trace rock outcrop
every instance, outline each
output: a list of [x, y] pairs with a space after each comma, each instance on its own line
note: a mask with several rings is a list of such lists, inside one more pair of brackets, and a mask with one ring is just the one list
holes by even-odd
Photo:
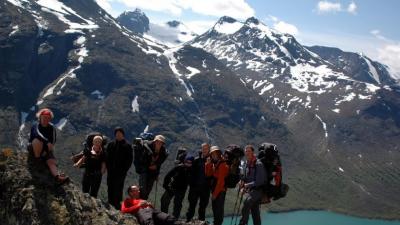
[[11, 152], [7, 158], [4, 153], [0, 155], [0, 224], [29, 224], [36, 225], [43, 224], [50, 225], [83, 224], [87, 225], [92, 224], [122, 224], [133, 225], [138, 224], [135, 217], [130, 215], [123, 215], [107, 203], [83, 193], [75, 186], [73, 181], [68, 184], [60, 185], [56, 184], [44, 164], [43, 165], [31, 162], [27, 153], [21, 152]]

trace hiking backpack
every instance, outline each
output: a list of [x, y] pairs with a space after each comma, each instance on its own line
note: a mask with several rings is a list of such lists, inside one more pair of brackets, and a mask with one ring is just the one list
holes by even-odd
[[[85, 139], [82, 143], [83, 147], [83, 150], [80, 152], [76, 154], [72, 154], [71, 159], [74, 164], [80, 160], [84, 155], [91, 151], [91, 149], [93, 145], [93, 138], [96, 136], [101, 136], [103, 139], [102, 145], [102, 149], [104, 150], [107, 143], [108, 139], [105, 135], [103, 135], [99, 132], [92, 132], [88, 134]], [[80, 165], [79, 168], [85, 168], [85, 163], [84, 163]]]
[[148, 147], [148, 143], [153, 140], [154, 140], [155, 136], [153, 133], [144, 132], [139, 135], [139, 137], [135, 138], [132, 145], [134, 152], [134, 164], [136, 172], [140, 174], [144, 170], [144, 166], [146, 162], [147, 156], [152, 154], [152, 150]]
[[184, 147], [178, 147], [175, 158], [175, 163], [176, 165], [184, 163], [184, 161], [187, 155], [187, 149]]
[[244, 155], [244, 151], [240, 146], [232, 144], [229, 144], [225, 149], [224, 153], [224, 157], [228, 166], [229, 166], [229, 172], [226, 178], [225, 179], [225, 187], [230, 188], [235, 188], [241, 177], [240, 172], [240, 165], [241, 159]]
[[[286, 184], [282, 183], [282, 166], [278, 150], [276, 145], [271, 143], [262, 143], [259, 147], [259, 152], [257, 157], [263, 164], [266, 171], [266, 183], [263, 187], [264, 197], [262, 203], [268, 203], [270, 199], [277, 200], [277, 199], [285, 197], [290, 187]], [[275, 175], [272, 173], [275, 172]]]

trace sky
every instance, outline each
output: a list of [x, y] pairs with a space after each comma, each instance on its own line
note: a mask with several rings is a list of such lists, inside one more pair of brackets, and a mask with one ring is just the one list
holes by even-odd
[[292, 34], [301, 44], [309, 46], [320, 45], [339, 48], [345, 51], [358, 52], [389, 66], [391, 72], [397, 74], [400, 78], [400, 31], [399, 27], [400, 17], [400, 0], [386, 0], [382, 1], [374, 0], [278, 0], [96, 0], [98, 4], [113, 16], [116, 17], [124, 11], [139, 8], [147, 15], [152, 23], [162, 23], [173, 20], [177, 20], [183, 22], [195, 32], [200, 34], [211, 28], [220, 17], [226, 15], [243, 21], [247, 18], [253, 16], [272, 28], [284, 33]]

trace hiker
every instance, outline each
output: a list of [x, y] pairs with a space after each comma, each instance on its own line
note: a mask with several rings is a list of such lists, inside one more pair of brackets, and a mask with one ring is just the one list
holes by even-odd
[[164, 179], [163, 188], [164, 186], [165, 191], [161, 198], [161, 211], [168, 214], [168, 210], [171, 199], [174, 198], [173, 216], [176, 218], [179, 218], [182, 207], [182, 202], [185, 196], [190, 177], [191, 169], [194, 158], [193, 156], [187, 156], [184, 152], [178, 159], [182, 162], [168, 172]]
[[210, 150], [210, 158], [208, 158], [205, 167], [205, 172], [206, 176], [212, 178], [211, 186], [212, 196], [212, 200], [213, 222], [214, 225], [221, 225], [223, 221], [224, 215], [224, 207], [226, 191], [225, 183], [225, 179], [229, 172], [229, 168], [225, 161], [224, 161], [222, 157], [222, 153], [218, 146], [212, 146]]
[[114, 131], [115, 140], [114, 140], [108, 144], [106, 154], [107, 179], [108, 191], [108, 202], [112, 205], [117, 209], [121, 208], [120, 204], [122, 200], [123, 191], [125, 178], [128, 171], [132, 163], [133, 159], [133, 151], [130, 144], [125, 140], [125, 131], [120, 127], [116, 127]]
[[[158, 178], [160, 170], [162, 163], [167, 159], [168, 153], [165, 147], [165, 137], [162, 135], [156, 135], [152, 142], [146, 141], [144, 142], [141, 150], [144, 151], [142, 154], [141, 160], [135, 164], [136, 166], [136, 170], [139, 174], [139, 182], [141, 198], [147, 200], [152, 189], [154, 183]], [[137, 159], [136, 155], [134, 159]], [[135, 153], [137, 152], [135, 149]]]
[[247, 145], [245, 148], [245, 152], [246, 162], [245, 167], [243, 171], [243, 175], [240, 184], [241, 193], [243, 194], [244, 201], [242, 210], [242, 214], [239, 225], [246, 225], [248, 222], [250, 211], [252, 215], [254, 225], [261, 225], [260, 209], [260, 205], [263, 193], [262, 188], [266, 181], [266, 175], [264, 166], [262, 162], [258, 160], [254, 152], [254, 147], [251, 145]]
[[85, 170], [82, 181], [82, 191], [85, 193], [89, 193], [92, 197], [97, 197], [102, 178], [102, 176], [106, 171], [105, 154], [102, 148], [103, 138], [100, 136], [94, 136], [91, 149], [84, 151], [84, 154], [77, 163], [74, 164], [74, 166], [79, 168], [85, 162]]
[[153, 205], [149, 202], [140, 198], [140, 191], [139, 187], [135, 186], [130, 186], [127, 190], [129, 197], [124, 200], [121, 207], [121, 213], [129, 213], [135, 215], [140, 225], [172, 225], [175, 223], [176, 219], [172, 216], [156, 209], [154, 209]]
[[28, 150], [34, 158], [36, 162], [44, 161], [47, 165], [52, 175], [57, 183], [63, 184], [69, 181], [69, 177], [62, 173], [58, 172], [56, 161], [54, 154], [54, 148], [56, 141], [56, 129], [50, 121], [54, 118], [54, 114], [51, 110], [47, 108], [43, 108], [37, 112], [36, 117], [38, 118], [38, 122], [32, 126], [30, 134]]
[[187, 222], [191, 221], [195, 213], [196, 205], [199, 200], [198, 216], [198, 220], [205, 221], [205, 216], [206, 208], [209, 202], [210, 194], [210, 190], [209, 181], [205, 174], [205, 164], [209, 156], [210, 146], [208, 143], [203, 143], [201, 146], [201, 151], [199, 151], [199, 156], [194, 159], [192, 167], [192, 172], [190, 182], [188, 198], [189, 203], [189, 207], [187, 212], [186, 217]]

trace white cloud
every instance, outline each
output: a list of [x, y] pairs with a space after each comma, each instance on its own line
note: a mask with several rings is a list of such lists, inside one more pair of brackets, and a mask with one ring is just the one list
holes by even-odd
[[351, 14], [356, 15], [357, 11], [357, 6], [355, 2], [353, 1], [348, 5], [347, 9], [345, 9], [343, 8], [341, 3], [339, 2], [332, 2], [324, 0], [325, 1], [319, 1], [317, 5], [317, 11], [319, 14], [330, 13], [343, 12], [347, 12]]
[[382, 35], [380, 31], [381, 30], [375, 29], [373, 30], [371, 30], [370, 33], [378, 39], [386, 42], [390, 42], [390, 40], [389, 40]]
[[274, 29], [275, 29], [282, 33], [286, 33], [290, 34], [294, 36], [298, 34], [299, 32], [296, 26], [285, 22], [283, 21], [279, 21], [274, 24]]
[[347, 8], [347, 12], [348, 12], [352, 14], [356, 14], [357, 13], [356, 9], [357, 11], [357, 4], [356, 6], [355, 2], [351, 2], [348, 6]]
[[134, 1], [130, 0], [98, 0], [101, 1], [109, 1], [107, 2], [115, 1], [121, 3], [130, 8], [140, 8], [144, 10], [148, 10], [162, 12], [167, 12], [172, 14], [178, 16], [182, 14], [184, 10], [190, 10], [198, 14], [219, 17], [227, 15], [236, 18], [241, 19], [245, 19], [255, 15], [255, 12], [253, 8], [243, 0], [201, 0], [203, 1], [195, 0], [138, 0]]
[[116, 17], [120, 14], [118, 12], [114, 11], [111, 4], [109, 3], [115, 0], [96, 0], [97, 4], [102, 8], [108, 13], [114, 17]]
[[186, 24], [191, 30], [197, 34], [202, 34], [212, 27], [216, 22], [217, 21], [185, 21], [184, 24]]
[[272, 27], [276, 30], [282, 33], [285, 33], [290, 34], [294, 36], [299, 34], [299, 32], [298, 28], [294, 25], [281, 20], [278, 18], [274, 16], [270, 15], [269, 14], [265, 21], [272, 21]]
[[400, 79], [400, 63], [399, 65], [400, 59], [400, 43], [396, 43], [398, 44], [387, 44], [380, 48], [378, 48], [378, 60], [389, 66], [391, 74], [398, 79]]
[[336, 13], [334, 12], [339, 12], [343, 9], [342, 8], [340, 3], [336, 3], [327, 1], [319, 1], [317, 7], [317, 9], [319, 13], [327, 13], [331, 12]]
[[389, 71], [392, 75], [398, 79], [400, 79], [400, 42], [391, 40], [383, 35], [382, 35], [380, 30], [376, 29], [375, 29], [370, 31], [370, 32], [374, 37], [380, 41], [380, 44], [377, 43], [373, 46], [376, 46], [377, 56], [377, 60], [389, 66]]

